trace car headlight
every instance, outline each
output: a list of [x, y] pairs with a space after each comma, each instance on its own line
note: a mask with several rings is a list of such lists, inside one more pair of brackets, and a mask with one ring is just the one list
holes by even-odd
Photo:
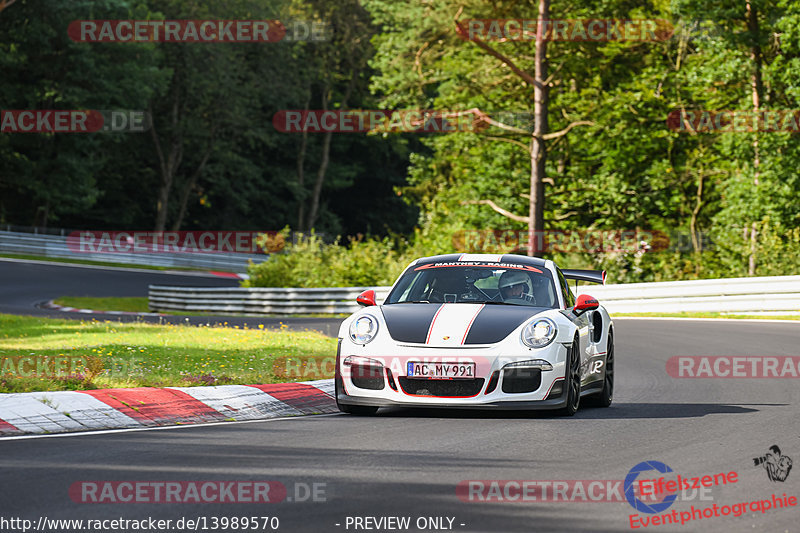
[[551, 363], [545, 360], [540, 359], [531, 360], [521, 361], [509, 363], [503, 366], [503, 368], [526, 368], [537, 369], [543, 371], [549, 371], [553, 370]]
[[378, 321], [370, 315], [362, 315], [351, 323], [349, 330], [350, 339], [355, 343], [364, 345], [370, 342], [376, 334], [378, 330]]
[[554, 340], [557, 334], [557, 328], [554, 322], [545, 318], [532, 321], [525, 326], [521, 333], [521, 339], [524, 344], [532, 348], [541, 348], [546, 346]]
[[381, 368], [384, 366], [382, 362], [371, 358], [359, 356], [347, 356], [343, 362], [343, 366], [349, 367], [354, 366], [373, 366]]

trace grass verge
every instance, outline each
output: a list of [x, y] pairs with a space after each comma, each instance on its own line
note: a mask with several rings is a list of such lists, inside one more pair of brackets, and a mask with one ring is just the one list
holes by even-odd
[[337, 341], [314, 331], [294, 332], [283, 326], [280, 330], [174, 325], [47, 319], [0, 314], [0, 392], [20, 392], [151, 386], [180, 386], [269, 383], [330, 378], [332, 373]]
[[149, 311], [147, 297], [62, 297], [53, 301], [58, 305], [83, 309], [90, 309], [98, 311], [112, 311], [135, 312], [141, 313]]

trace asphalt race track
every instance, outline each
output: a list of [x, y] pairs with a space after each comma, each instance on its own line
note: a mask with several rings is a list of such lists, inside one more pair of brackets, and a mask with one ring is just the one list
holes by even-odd
[[[727, 506], [784, 495], [800, 497], [800, 472], [796, 466], [784, 482], [770, 481], [764, 468], [754, 465], [753, 458], [765, 455], [771, 445], [778, 445], [783, 455], [800, 461], [800, 421], [798, 379], [675, 379], [666, 374], [666, 360], [674, 355], [797, 356], [800, 326], [797, 322], [650, 320], [618, 319], [616, 326], [616, 394], [613, 406], [607, 409], [582, 408], [572, 419], [542, 414], [466, 411], [386, 410], [371, 418], [336, 415], [165, 429], [0, 440], [2, 483], [0, 487], [0, 516], [29, 519], [36, 526], [40, 518], [100, 520], [149, 518], [173, 521], [169, 531], [195, 530], [185, 524], [175, 527], [177, 519], [201, 520], [196, 530], [237, 530], [221, 527], [221, 517], [278, 517], [278, 531], [461, 531], [466, 532], [631, 531], [630, 515], [657, 516], [637, 511], [626, 501], [585, 502], [571, 490], [566, 493], [572, 501], [462, 501], [456, 491], [461, 481], [482, 480], [488, 488], [493, 480], [546, 481], [567, 480], [624, 480], [631, 468], [644, 461], [660, 461], [685, 478], [736, 472], [736, 481], [701, 494], [692, 489], [661, 514]], [[276, 503], [81, 503], [80, 491], [69, 493], [71, 485], [81, 482], [181, 482], [280, 481], [288, 496]], [[646, 531], [798, 532], [797, 508], [748, 511], [742, 515], [704, 518], [675, 525], [651, 525]], [[22, 304], [24, 290], [8, 286], [7, 269], [3, 264], [3, 312]], [[388, 517], [410, 517], [408, 528], [386, 527]], [[34, 293], [44, 298], [58, 280], [47, 280]], [[272, 531], [260, 519], [251, 531]], [[0, 524], [1, 531], [21, 531], [8, 525]], [[71, 531], [75, 529], [50, 527], [44, 531]], [[4, 296], [18, 290], [11, 304]], [[308, 494], [316, 483], [317, 498]], [[427, 518], [443, 520], [438, 527]]]
[[11, 260], [0, 258], [0, 313], [78, 319], [85, 320], [92, 317], [102, 320], [135, 321], [201, 324], [226, 322], [230, 325], [253, 327], [263, 324], [268, 327], [279, 327], [282, 322], [293, 329], [315, 329], [335, 337], [339, 321], [315, 318], [270, 318], [218, 316], [179, 316], [175, 315], [159, 317], [101, 314], [88, 315], [77, 313], [70, 313], [37, 307], [46, 301], [63, 296], [120, 297], [147, 297], [149, 285], [189, 286], [198, 287], [234, 287], [239, 285], [239, 279], [224, 278], [201, 272], [169, 272], [153, 270], [133, 269]]

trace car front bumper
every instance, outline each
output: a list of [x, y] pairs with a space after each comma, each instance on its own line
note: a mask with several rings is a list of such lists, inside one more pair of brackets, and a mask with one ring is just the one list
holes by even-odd
[[[566, 406], [567, 390], [564, 381], [568, 348], [555, 342], [546, 348], [510, 355], [501, 346], [475, 349], [438, 349], [398, 345], [392, 347], [393, 356], [377, 355], [374, 350], [364, 350], [362, 346], [353, 346], [346, 342], [340, 347], [336, 363], [336, 395], [338, 404], [380, 407], [418, 407], [476, 409], [558, 409]], [[406, 370], [408, 361], [437, 361], [475, 362], [476, 376], [471, 380], [445, 379], [420, 379], [408, 376]], [[356, 372], [354, 367], [342, 364], [350, 356], [356, 356], [360, 362], [365, 357], [382, 365], [371, 364], [368, 379], [362, 379], [366, 374]], [[553, 370], [510, 369], [506, 364], [531, 360], [542, 360], [550, 364]]]

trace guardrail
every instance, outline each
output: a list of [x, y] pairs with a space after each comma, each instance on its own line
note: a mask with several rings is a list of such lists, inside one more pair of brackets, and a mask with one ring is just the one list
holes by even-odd
[[626, 284], [601, 286], [581, 285], [577, 292], [590, 294], [600, 300], [610, 313], [654, 313], [709, 312], [761, 314], [800, 314], [800, 276], [738, 278]]
[[[764, 314], [800, 314], [800, 276], [743, 278], [607, 285], [580, 285], [576, 293], [587, 293], [598, 298], [611, 314], [618, 313], [672, 313], [688, 311]], [[356, 296], [365, 289], [372, 288], [376, 290], [378, 303], [384, 301], [391, 287], [361, 287], [305, 289], [299, 288], [205, 288], [149, 286], [149, 304], [152, 311], [184, 311], [241, 314], [255, 316], [269, 314], [326, 314], [351, 313], [360, 308], [355, 301]]]
[[0, 231], [0, 253], [23, 254], [54, 258], [63, 258], [127, 264], [228, 271], [242, 273], [246, 271], [249, 260], [258, 263], [267, 259], [269, 255], [261, 254], [226, 253], [214, 252], [204, 253], [200, 252], [188, 253], [123, 253], [117, 252], [87, 253], [74, 251], [67, 245], [67, 235], [58, 235], [9, 231]]
[[[355, 301], [358, 294], [371, 287], [325, 288], [203, 288], [158, 286], [150, 285], [149, 290], [149, 308], [154, 311], [184, 311], [241, 314], [255, 316], [270, 314], [327, 314], [352, 313], [360, 307]], [[376, 299], [381, 303], [389, 293], [389, 287], [376, 287]]]

